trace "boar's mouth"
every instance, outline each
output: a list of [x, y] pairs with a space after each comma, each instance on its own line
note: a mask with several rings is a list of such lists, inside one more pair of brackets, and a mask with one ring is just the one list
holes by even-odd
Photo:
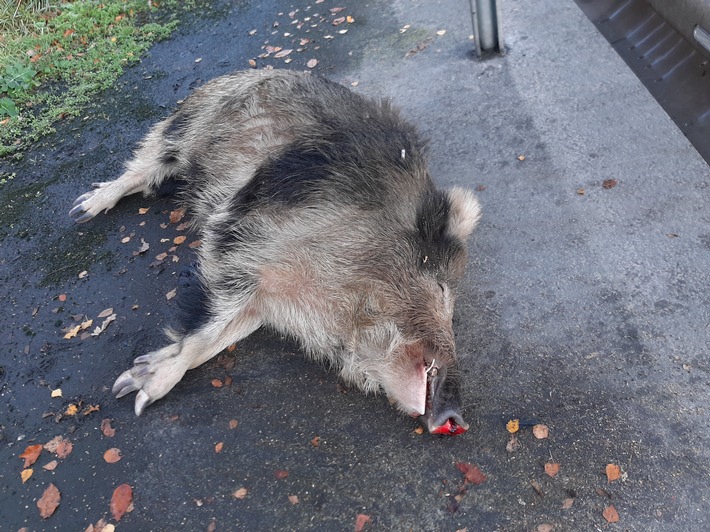
[[461, 434], [468, 430], [469, 426], [463, 419], [460, 413], [460, 403], [458, 383], [452, 378], [447, 378], [446, 371], [436, 367], [435, 360], [427, 370], [427, 391], [426, 410], [424, 415], [429, 433], [453, 436]]

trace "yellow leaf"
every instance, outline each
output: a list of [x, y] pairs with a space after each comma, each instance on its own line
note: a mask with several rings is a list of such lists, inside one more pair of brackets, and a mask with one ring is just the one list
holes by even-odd
[[80, 330], [85, 330], [89, 328], [93, 323], [93, 320], [91, 319], [85, 321], [80, 324]]
[[78, 325], [68, 330], [69, 331], [64, 335], [64, 339], [70, 339], [76, 337], [77, 333], [81, 330], [81, 325]]
[[33, 469], [29, 468], [27, 469], [23, 469], [21, 473], [22, 482], [23, 484], [31, 477], [33, 473]]
[[62, 392], [60, 388], [51, 391], [51, 397], [54, 398], [58, 397], [62, 397]]
[[77, 414], [78, 410], [78, 407], [74, 404], [70, 404], [67, 408], [65, 412], [65, 415], [69, 416], [73, 416]]
[[183, 235], [181, 235], [174, 238], [173, 243], [177, 245], [181, 244], [185, 241], [187, 237]]
[[519, 420], [517, 419], [512, 419], [508, 421], [506, 425], [506, 430], [507, 428], [508, 432], [513, 433], [517, 432], [519, 429]]

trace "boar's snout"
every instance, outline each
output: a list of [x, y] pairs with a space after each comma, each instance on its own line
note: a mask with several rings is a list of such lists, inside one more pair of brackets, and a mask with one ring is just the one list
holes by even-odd
[[458, 379], [453, 371], [447, 371], [446, 367], [438, 368], [434, 366], [427, 371], [427, 396], [426, 411], [424, 415], [428, 430], [431, 434], [458, 435], [468, 430], [469, 426], [463, 419], [460, 412], [460, 387]]

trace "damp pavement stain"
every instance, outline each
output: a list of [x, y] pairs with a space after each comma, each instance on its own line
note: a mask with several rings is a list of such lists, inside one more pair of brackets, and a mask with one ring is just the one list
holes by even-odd
[[[480, 62], [473, 60], [469, 14], [463, 5], [421, 1], [200, 2], [184, 14], [171, 39], [157, 44], [78, 117], [59, 122], [56, 130], [15, 159], [0, 159], [0, 396], [5, 407], [0, 423], [0, 522], [9, 530], [76, 530], [106, 522], [129, 530], [342, 530], [370, 518], [364, 530], [536, 530], [549, 523], [557, 530], [706, 530], [710, 527], [708, 431], [708, 326], [707, 169], [577, 8], [543, 0], [505, 7], [509, 54]], [[419, 434], [417, 422], [395, 412], [382, 397], [346, 388], [328, 368], [309, 362], [297, 346], [269, 331], [261, 331], [187, 375], [173, 391], [136, 419], [131, 399], [116, 400], [109, 391], [115, 379], [136, 357], [165, 345], [163, 330], [171, 324], [178, 272], [194, 258], [190, 245], [197, 237], [169, 219], [175, 206], [171, 199], [132, 197], [86, 224], [75, 226], [67, 215], [75, 198], [96, 182], [118, 178], [129, 155], [153, 123], [168, 115], [194, 89], [217, 76], [251, 66], [311, 70], [368, 95], [389, 98], [430, 138], [431, 171], [441, 186], [462, 185], [477, 191], [485, 215], [471, 242], [469, 271], [459, 293], [454, 324], [463, 371], [465, 416], [472, 430], [456, 439]], [[44, 448], [23, 484], [23, 450], [61, 435], [74, 446], [64, 458]], [[114, 490], [123, 483], [132, 486], [132, 509], [117, 521], [110, 510]], [[51, 482], [61, 492], [60, 506], [44, 520], [36, 504]], [[479, 483], [464, 480], [469, 463], [486, 477]], [[547, 424], [550, 436], [538, 440], [531, 431], [534, 424]], [[608, 464], [620, 465], [620, 479], [610, 481], [604, 473]], [[603, 515], [613, 504], [620, 521], [611, 526]], [[108, 464], [103, 453], [120, 448], [121, 460]], [[547, 462], [561, 464], [555, 477], [544, 473]], [[265, 46], [293, 49], [278, 59]], [[519, 418], [521, 429], [512, 435], [505, 426]], [[636, 144], [626, 147], [627, 127], [633, 128]], [[601, 184], [612, 177], [619, 183], [607, 191]]]

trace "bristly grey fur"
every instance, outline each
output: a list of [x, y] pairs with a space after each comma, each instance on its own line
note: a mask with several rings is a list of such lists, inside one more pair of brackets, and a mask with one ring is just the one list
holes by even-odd
[[465, 270], [467, 238], [480, 216], [476, 197], [463, 189], [436, 190], [426, 167], [424, 145], [414, 129], [387, 102], [369, 100], [323, 78], [286, 71], [248, 71], [215, 79], [191, 95], [174, 115], [152, 128], [119, 180], [98, 184], [98, 189], [80, 197], [71, 213], [80, 222], [114, 206], [121, 197], [135, 192], [156, 193], [171, 179], [184, 184], [177, 195], [187, 208], [202, 241], [190, 294], [201, 317], [188, 317], [172, 335], [175, 344], [136, 359], [134, 367], [118, 378], [114, 390], [119, 396], [137, 390], [136, 411], [166, 394], [185, 373], [264, 324], [298, 339], [310, 355], [331, 361], [347, 380], [370, 392], [383, 388], [403, 412], [424, 414], [421, 365], [441, 367], [442, 383], [436, 402], [438, 411], [459, 409], [457, 369], [452, 328], [453, 289]]

